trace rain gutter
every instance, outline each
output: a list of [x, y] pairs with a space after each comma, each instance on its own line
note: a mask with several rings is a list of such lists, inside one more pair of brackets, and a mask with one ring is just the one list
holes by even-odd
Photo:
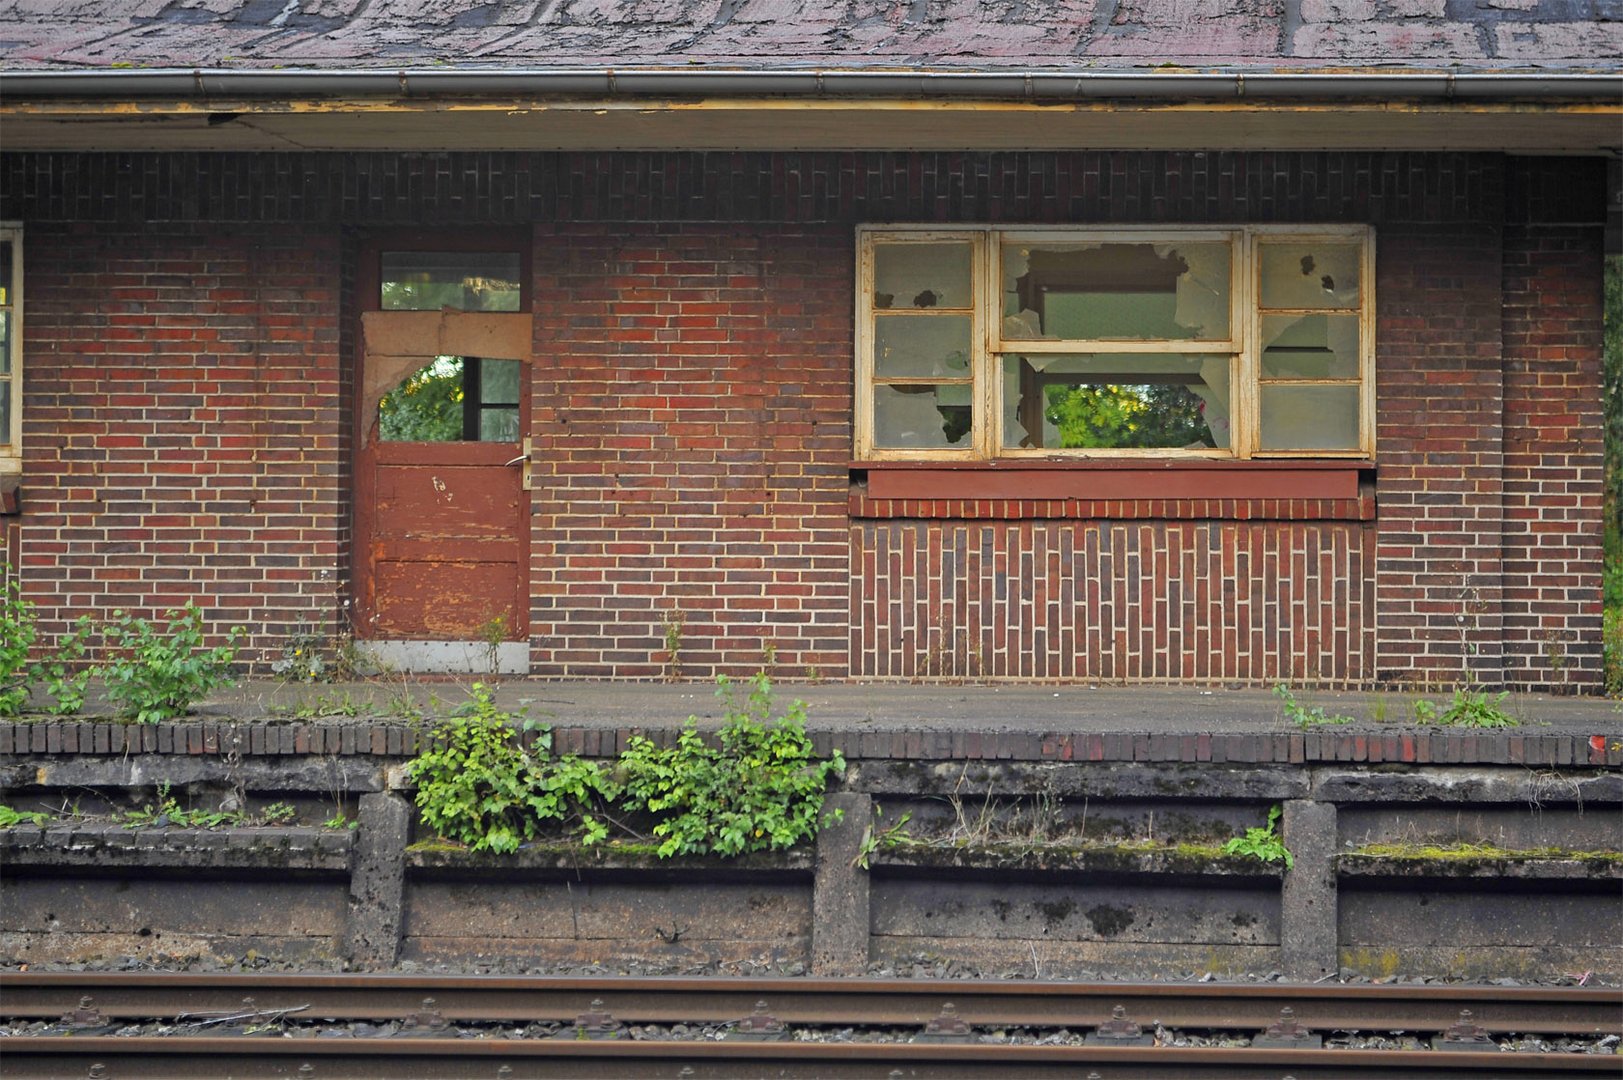
[[1390, 99], [1453, 100], [1604, 99], [1623, 105], [1623, 71], [1531, 74], [1439, 72], [1080, 72], [1038, 71], [1022, 72], [802, 70], [512, 69], [176, 69], [77, 71], [0, 71], [0, 95], [9, 98], [141, 98], [440, 97], [451, 95], [642, 97], [753, 97], [768, 96], [898, 98], [960, 97], [1038, 102], [1095, 99]]

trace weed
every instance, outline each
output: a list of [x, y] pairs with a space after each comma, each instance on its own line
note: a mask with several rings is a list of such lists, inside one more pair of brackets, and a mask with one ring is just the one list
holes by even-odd
[[350, 818], [341, 808], [321, 823], [323, 828], [339, 830], [352, 830], [358, 828], [359, 822]]
[[662, 840], [657, 852], [662, 856], [709, 853], [735, 855], [753, 851], [786, 849], [817, 834], [827, 780], [844, 772], [844, 758], [836, 751], [829, 759], [817, 760], [805, 728], [805, 703], [796, 700], [779, 719], [768, 722], [773, 706], [770, 683], [763, 675], [750, 680], [748, 696], [741, 702], [726, 677], [719, 678], [717, 695], [725, 704], [725, 720], [711, 745], [697, 731], [690, 716], [673, 747], [660, 747], [642, 736], [633, 736], [616, 769], [624, 776], [624, 809], [651, 812], [660, 817], [652, 832]]
[[677, 608], [667, 614], [662, 625], [664, 650], [666, 654], [666, 678], [670, 681], [678, 681], [681, 677], [681, 653], [685, 623], [685, 613]]
[[30, 676], [27, 658], [37, 636], [34, 605], [22, 598], [20, 587], [7, 564], [0, 564], [0, 632], [0, 716], [15, 716], [28, 704]]
[[507, 637], [509, 613], [493, 615], [478, 627], [479, 636], [485, 648], [487, 671], [493, 677], [500, 674], [500, 649]]
[[607, 837], [607, 826], [593, 813], [598, 799], [612, 800], [620, 790], [600, 766], [571, 756], [552, 759], [550, 729], [523, 721], [524, 729], [537, 731], [533, 749], [523, 747], [513, 715], [498, 709], [488, 688], [475, 682], [468, 704], [435, 728], [428, 747], [408, 764], [408, 771], [418, 786], [415, 800], [424, 823], [441, 836], [479, 850], [510, 852], [538, 834], [541, 821], [576, 821], [584, 841], [590, 845]]
[[1282, 808], [1277, 803], [1270, 809], [1264, 826], [1248, 828], [1243, 835], [1234, 837], [1223, 846], [1223, 854], [1249, 856], [1264, 862], [1274, 862], [1283, 861], [1286, 868], [1293, 868], [1294, 858], [1276, 831], [1276, 827], [1282, 815]]
[[263, 824], [272, 826], [290, 823], [297, 818], [297, 809], [287, 802], [276, 802], [268, 805], [261, 811], [258, 817]]
[[1306, 708], [1298, 703], [1293, 693], [1285, 684], [1281, 683], [1274, 688], [1274, 695], [1280, 698], [1285, 718], [1300, 727], [1305, 728], [1322, 725], [1336, 725], [1352, 723], [1353, 717], [1340, 714], [1327, 714], [1323, 707]]
[[0, 803], [0, 828], [11, 827], [20, 824], [43, 826], [51, 820], [50, 815], [40, 812], [20, 811]]
[[283, 644], [280, 657], [270, 664], [272, 672], [291, 680], [307, 682], [319, 681], [327, 676], [327, 665], [323, 655], [325, 637], [301, 619]]
[[762, 674], [770, 674], [776, 667], [778, 660], [778, 646], [770, 640], [764, 640], [761, 647], [761, 668]]
[[122, 716], [143, 723], [155, 723], [185, 714], [194, 702], [212, 689], [232, 682], [229, 672], [243, 628], [233, 626], [224, 645], [203, 649], [202, 614], [195, 605], [165, 612], [169, 622], [162, 634], [147, 621], [117, 610], [103, 634], [116, 655], [99, 669], [110, 699], [119, 707]]
[[33, 677], [44, 680], [47, 692], [55, 702], [55, 711], [60, 714], [75, 714], [83, 708], [89, 681], [97, 670], [87, 662], [90, 641], [97, 627], [89, 615], [82, 615], [74, 624], [69, 634], [61, 640], [51, 656], [35, 668]]
[[292, 709], [291, 714], [293, 719], [305, 721], [331, 717], [354, 717], [359, 715], [360, 707], [349, 692], [338, 694], [322, 693], [314, 699], [301, 702]]
[[1450, 703], [1439, 712], [1436, 706], [1426, 701], [1424, 711], [1417, 702], [1416, 712], [1418, 723], [1477, 728], [1503, 728], [1519, 726], [1520, 721], [1506, 712], [1502, 706], [1508, 696], [1508, 690], [1495, 695], [1457, 688]]
[[852, 866], [866, 870], [870, 868], [871, 856], [880, 850], [903, 845], [912, 839], [906, 827], [911, 818], [911, 812], [904, 812], [896, 822], [884, 828], [878, 828], [878, 818], [883, 817], [883, 807], [877, 804], [874, 808], [874, 819], [866, 828], [856, 856], [852, 861]]

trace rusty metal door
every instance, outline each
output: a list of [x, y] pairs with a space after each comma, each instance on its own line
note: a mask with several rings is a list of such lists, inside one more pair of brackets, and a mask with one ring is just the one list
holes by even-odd
[[527, 459], [531, 317], [525, 312], [443, 310], [368, 310], [362, 312], [357, 387], [355, 510], [357, 637], [369, 641], [495, 642], [528, 640], [529, 463]]

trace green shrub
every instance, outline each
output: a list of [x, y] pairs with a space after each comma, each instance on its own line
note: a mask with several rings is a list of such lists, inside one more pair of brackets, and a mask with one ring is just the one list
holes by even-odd
[[409, 763], [408, 771], [418, 786], [415, 799], [423, 823], [442, 837], [482, 851], [511, 852], [539, 833], [543, 821], [576, 821], [583, 840], [590, 845], [604, 838], [608, 830], [594, 811], [601, 800], [614, 798], [619, 792], [599, 765], [570, 756], [552, 760], [550, 730], [540, 727], [532, 750], [524, 749], [513, 716], [498, 709], [488, 688], [475, 682], [469, 703], [433, 730], [428, 747]]
[[232, 627], [225, 644], [204, 650], [201, 611], [190, 603], [183, 608], [166, 611], [169, 623], [162, 633], [145, 620], [117, 610], [102, 634], [113, 656], [98, 671], [105, 683], [108, 696], [118, 707], [122, 716], [143, 723], [155, 723], [185, 714], [192, 704], [214, 688], [232, 684], [229, 668], [235, 658], [243, 627]]
[[661, 856], [711, 853], [731, 856], [755, 851], [785, 849], [817, 835], [828, 778], [844, 773], [844, 761], [838, 751], [828, 760], [816, 760], [805, 727], [805, 703], [796, 700], [777, 721], [768, 721], [773, 708], [770, 683], [763, 674], [751, 680], [749, 693], [741, 704], [726, 677], [718, 678], [718, 695], [726, 705], [725, 719], [712, 744], [697, 732], [693, 718], [688, 719], [674, 747], [660, 748], [644, 737], [634, 737], [618, 762], [626, 793], [621, 805], [627, 810], [651, 812], [660, 819], [653, 829]]
[[0, 716], [13, 716], [22, 711], [29, 699], [29, 684], [32, 676], [28, 666], [28, 657], [37, 635], [34, 606], [22, 598], [20, 588], [12, 576], [8, 565], [0, 564], [0, 575], [5, 579], [0, 588]]

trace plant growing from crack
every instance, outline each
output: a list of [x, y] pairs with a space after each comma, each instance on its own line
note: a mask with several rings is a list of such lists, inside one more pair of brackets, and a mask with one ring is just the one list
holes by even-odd
[[1269, 863], [1282, 861], [1287, 869], [1294, 867], [1293, 856], [1275, 829], [1282, 815], [1282, 807], [1276, 803], [1270, 810], [1264, 826], [1248, 828], [1244, 834], [1232, 838], [1222, 847], [1225, 855], [1248, 856]]

